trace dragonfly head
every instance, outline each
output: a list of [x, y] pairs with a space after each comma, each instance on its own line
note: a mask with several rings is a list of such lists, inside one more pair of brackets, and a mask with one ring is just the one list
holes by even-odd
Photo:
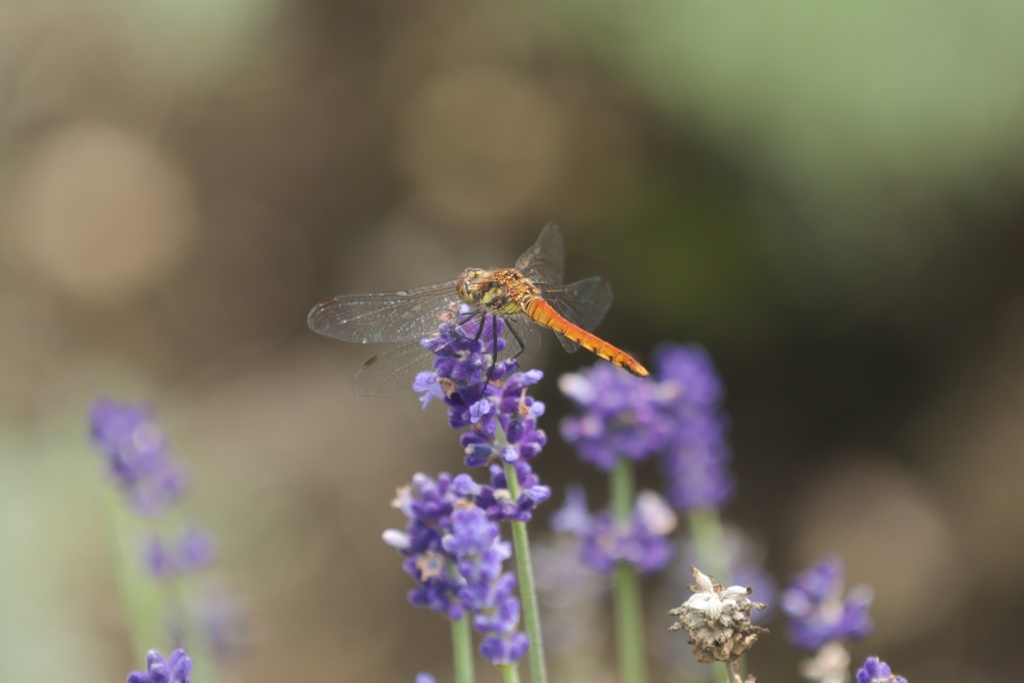
[[461, 300], [470, 305], [478, 306], [487, 302], [491, 290], [498, 285], [489, 272], [478, 268], [470, 268], [465, 271], [458, 281], [458, 295]]

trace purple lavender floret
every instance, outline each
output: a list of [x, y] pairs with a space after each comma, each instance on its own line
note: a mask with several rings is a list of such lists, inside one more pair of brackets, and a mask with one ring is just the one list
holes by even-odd
[[893, 674], [889, 665], [877, 657], [872, 656], [867, 658], [863, 666], [856, 672], [856, 679], [857, 683], [908, 683], [905, 677]]
[[842, 560], [834, 555], [822, 559], [805, 571], [793, 577], [788, 588], [782, 594], [782, 608], [789, 618], [788, 638], [794, 645], [810, 650], [816, 650], [831, 641], [844, 638], [859, 639], [868, 635], [874, 629], [868, 612], [873, 596], [869, 587], [862, 585], [853, 587], [844, 594], [844, 570]]
[[512, 521], [529, 522], [532, 518], [532, 511], [552, 496], [550, 487], [540, 484], [537, 476], [525, 461], [517, 461], [513, 465], [516, 471], [520, 489], [520, 496], [514, 500], [509, 492], [507, 477], [502, 465], [494, 464], [489, 467], [491, 485], [481, 487], [481, 492], [474, 500], [475, 504], [486, 512], [491, 521]]
[[150, 650], [147, 654], [147, 671], [132, 671], [127, 678], [127, 683], [190, 683], [190, 674], [192, 666], [192, 661], [185, 651], [177, 648], [166, 660], [157, 650]]
[[435, 678], [429, 673], [425, 672], [421, 672], [416, 675], [415, 683], [437, 683]]
[[[544, 374], [538, 369], [512, 374], [502, 386], [487, 385], [487, 397], [471, 404], [466, 412], [470, 418], [466, 422], [449, 418], [455, 429], [471, 428], [459, 438], [465, 453], [465, 464], [470, 467], [482, 466], [498, 460], [511, 463], [524, 459], [529, 460], [535, 458], [546, 444], [546, 434], [536, 426], [538, 419], [545, 413], [545, 404], [524, 393], [525, 389], [541, 380]], [[498, 424], [506, 436], [504, 445], [497, 443], [496, 436]]]
[[98, 450], [106, 456], [109, 473], [134, 510], [143, 516], [155, 516], [177, 500], [186, 488], [186, 481], [183, 473], [170, 456], [168, 446], [163, 434], [152, 418], [150, 411], [141, 407], [118, 403], [107, 399], [99, 399], [92, 405], [89, 418], [91, 438]]
[[581, 487], [570, 487], [567, 492], [566, 505], [552, 517], [552, 527], [558, 531], [570, 531], [581, 539], [580, 559], [594, 570], [607, 575], [621, 562], [631, 564], [642, 574], [655, 572], [665, 567], [675, 553], [669, 535], [676, 526], [676, 516], [658, 495], [650, 491], [644, 491], [638, 497], [632, 516], [627, 523], [617, 522], [610, 511], [605, 510], [592, 515], [587, 511], [585, 495]]
[[463, 606], [455, 597], [461, 582], [452, 577], [447, 570], [448, 553], [444, 550], [442, 540], [451, 526], [451, 516], [456, 507], [471, 505], [470, 498], [479, 492], [479, 488], [467, 474], [453, 478], [444, 472], [435, 479], [419, 472], [413, 478], [412, 485], [401, 488], [392, 504], [408, 518], [405, 532], [390, 530], [384, 534], [384, 541], [404, 554], [403, 570], [413, 578], [416, 584], [408, 593], [408, 601], [415, 606], [429, 608], [434, 611], [447, 614], [452, 620], [463, 617]]

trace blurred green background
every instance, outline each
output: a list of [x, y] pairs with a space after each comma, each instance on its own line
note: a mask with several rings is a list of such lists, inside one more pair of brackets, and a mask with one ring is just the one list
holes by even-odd
[[[318, 338], [304, 327], [308, 307], [331, 294], [399, 288], [450, 278], [467, 266], [510, 265], [549, 220], [566, 232], [569, 278], [605, 274], [616, 287], [616, 303], [599, 333], [644, 359], [660, 340], [698, 341], [709, 348], [727, 381], [739, 494], [725, 514], [765, 545], [769, 568], [784, 577], [828, 550], [845, 556], [851, 580], [875, 586], [877, 631], [854, 655], [879, 654], [913, 682], [1010, 681], [1022, 605], [1024, 482], [1024, 50], [1019, 43], [1024, 4], [991, 2], [741, 3], [569, 0], [539, 4], [305, 0], [0, 0], [0, 626], [0, 680], [118, 681], [144, 658], [132, 649], [117, 600], [104, 519], [102, 468], [86, 442], [85, 410], [95, 395], [150, 402], [196, 484], [184, 506], [221, 538], [219, 572], [249, 611], [248, 648], [224, 680], [411, 680], [416, 670], [447, 671], [447, 628], [438, 616], [404, 606], [405, 577], [379, 532], [402, 521], [387, 503], [414, 471], [459, 470], [460, 451], [437, 406], [422, 414], [415, 399], [368, 399], [350, 394], [349, 378], [371, 351]], [[549, 447], [537, 468], [555, 486], [588, 475], [555, 435], [566, 404], [547, 381]], [[795, 680], [795, 661], [778, 620], [749, 663], [759, 680]], [[539, 363], [552, 377], [593, 360], [564, 354], [549, 337]], [[650, 605], [652, 632], [670, 624], [661, 603]]]

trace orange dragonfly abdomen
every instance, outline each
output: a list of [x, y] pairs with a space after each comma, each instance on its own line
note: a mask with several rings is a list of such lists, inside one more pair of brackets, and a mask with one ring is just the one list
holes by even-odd
[[534, 321], [551, 329], [613, 364], [623, 368], [636, 376], [645, 377], [649, 376], [649, 371], [634, 358], [617, 347], [573, 323], [560, 314], [551, 304], [537, 295], [531, 298], [523, 307], [524, 312]]

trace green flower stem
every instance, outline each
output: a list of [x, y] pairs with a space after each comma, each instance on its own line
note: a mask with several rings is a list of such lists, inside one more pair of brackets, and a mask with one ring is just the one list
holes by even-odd
[[[535, 683], [547, 683], [547, 672], [539, 614], [539, 610], [526, 524], [514, 520], [511, 524], [520, 589], [520, 597], [523, 609], [524, 628], [530, 640], [528, 655], [531, 680]], [[515, 480], [516, 476], [514, 469], [511, 475], [506, 474], [510, 482]]]
[[[523, 615], [524, 629], [530, 640], [528, 657], [532, 683], [547, 683], [547, 673], [540, 622], [538, 603], [529, 544], [528, 531], [524, 522], [512, 521], [511, 525]], [[517, 500], [521, 492], [515, 467], [509, 463], [503, 463], [509, 494]], [[499, 452], [507, 443], [503, 429], [499, 422], [496, 426], [495, 444]]]
[[165, 629], [160, 628], [163, 606], [163, 597], [156, 582], [145, 576], [140, 568], [136, 548], [139, 536], [143, 528], [141, 523], [125, 511], [120, 497], [112, 490], [105, 495], [105, 504], [116, 585], [122, 609], [126, 618], [134, 652], [143, 654], [166, 641]]
[[688, 515], [689, 524], [696, 548], [697, 555], [701, 564], [698, 568], [707, 575], [712, 576], [719, 584], [728, 585], [729, 577], [729, 568], [726, 554], [724, 529], [717, 509], [710, 508], [691, 510]]
[[501, 665], [497, 667], [502, 674], [505, 683], [519, 683], [520, 679], [517, 665]]
[[453, 652], [454, 683], [473, 683], [475, 679], [474, 672], [474, 657], [472, 645], [472, 636], [469, 618], [465, 616], [463, 618], [451, 621], [451, 632]]
[[[648, 676], [645, 657], [645, 641], [641, 592], [639, 580], [635, 567], [627, 563], [619, 563], [614, 572], [614, 598], [620, 677], [621, 683], [646, 683]], [[628, 525], [632, 520], [635, 492], [633, 463], [620, 457], [611, 475], [611, 505], [616, 525]]]
[[[718, 583], [729, 585], [729, 569], [726, 554], [724, 530], [718, 510], [713, 508], [691, 510], [688, 516], [691, 533], [693, 537], [698, 559], [701, 564], [698, 568], [710, 576]], [[715, 664], [714, 669], [715, 683], [726, 683], [731, 680], [730, 672], [723, 664]]]
[[182, 643], [193, 662], [193, 670], [202, 672], [204, 681], [215, 683], [220, 678], [209, 643], [203, 636], [201, 626], [186, 609], [187, 580], [179, 576], [161, 579], [149, 575], [139, 556], [140, 541], [147, 536], [163, 539], [162, 528], [180, 526], [180, 515], [169, 513], [158, 525], [153, 519], [141, 518], [126, 509], [121, 496], [112, 490], [104, 497], [111, 539], [111, 550], [118, 593], [127, 622], [134, 653], [138, 657], [155, 648], [167, 656], [171, 653], [173, 640], [169, 625], [173, 620], [181, 631]]

